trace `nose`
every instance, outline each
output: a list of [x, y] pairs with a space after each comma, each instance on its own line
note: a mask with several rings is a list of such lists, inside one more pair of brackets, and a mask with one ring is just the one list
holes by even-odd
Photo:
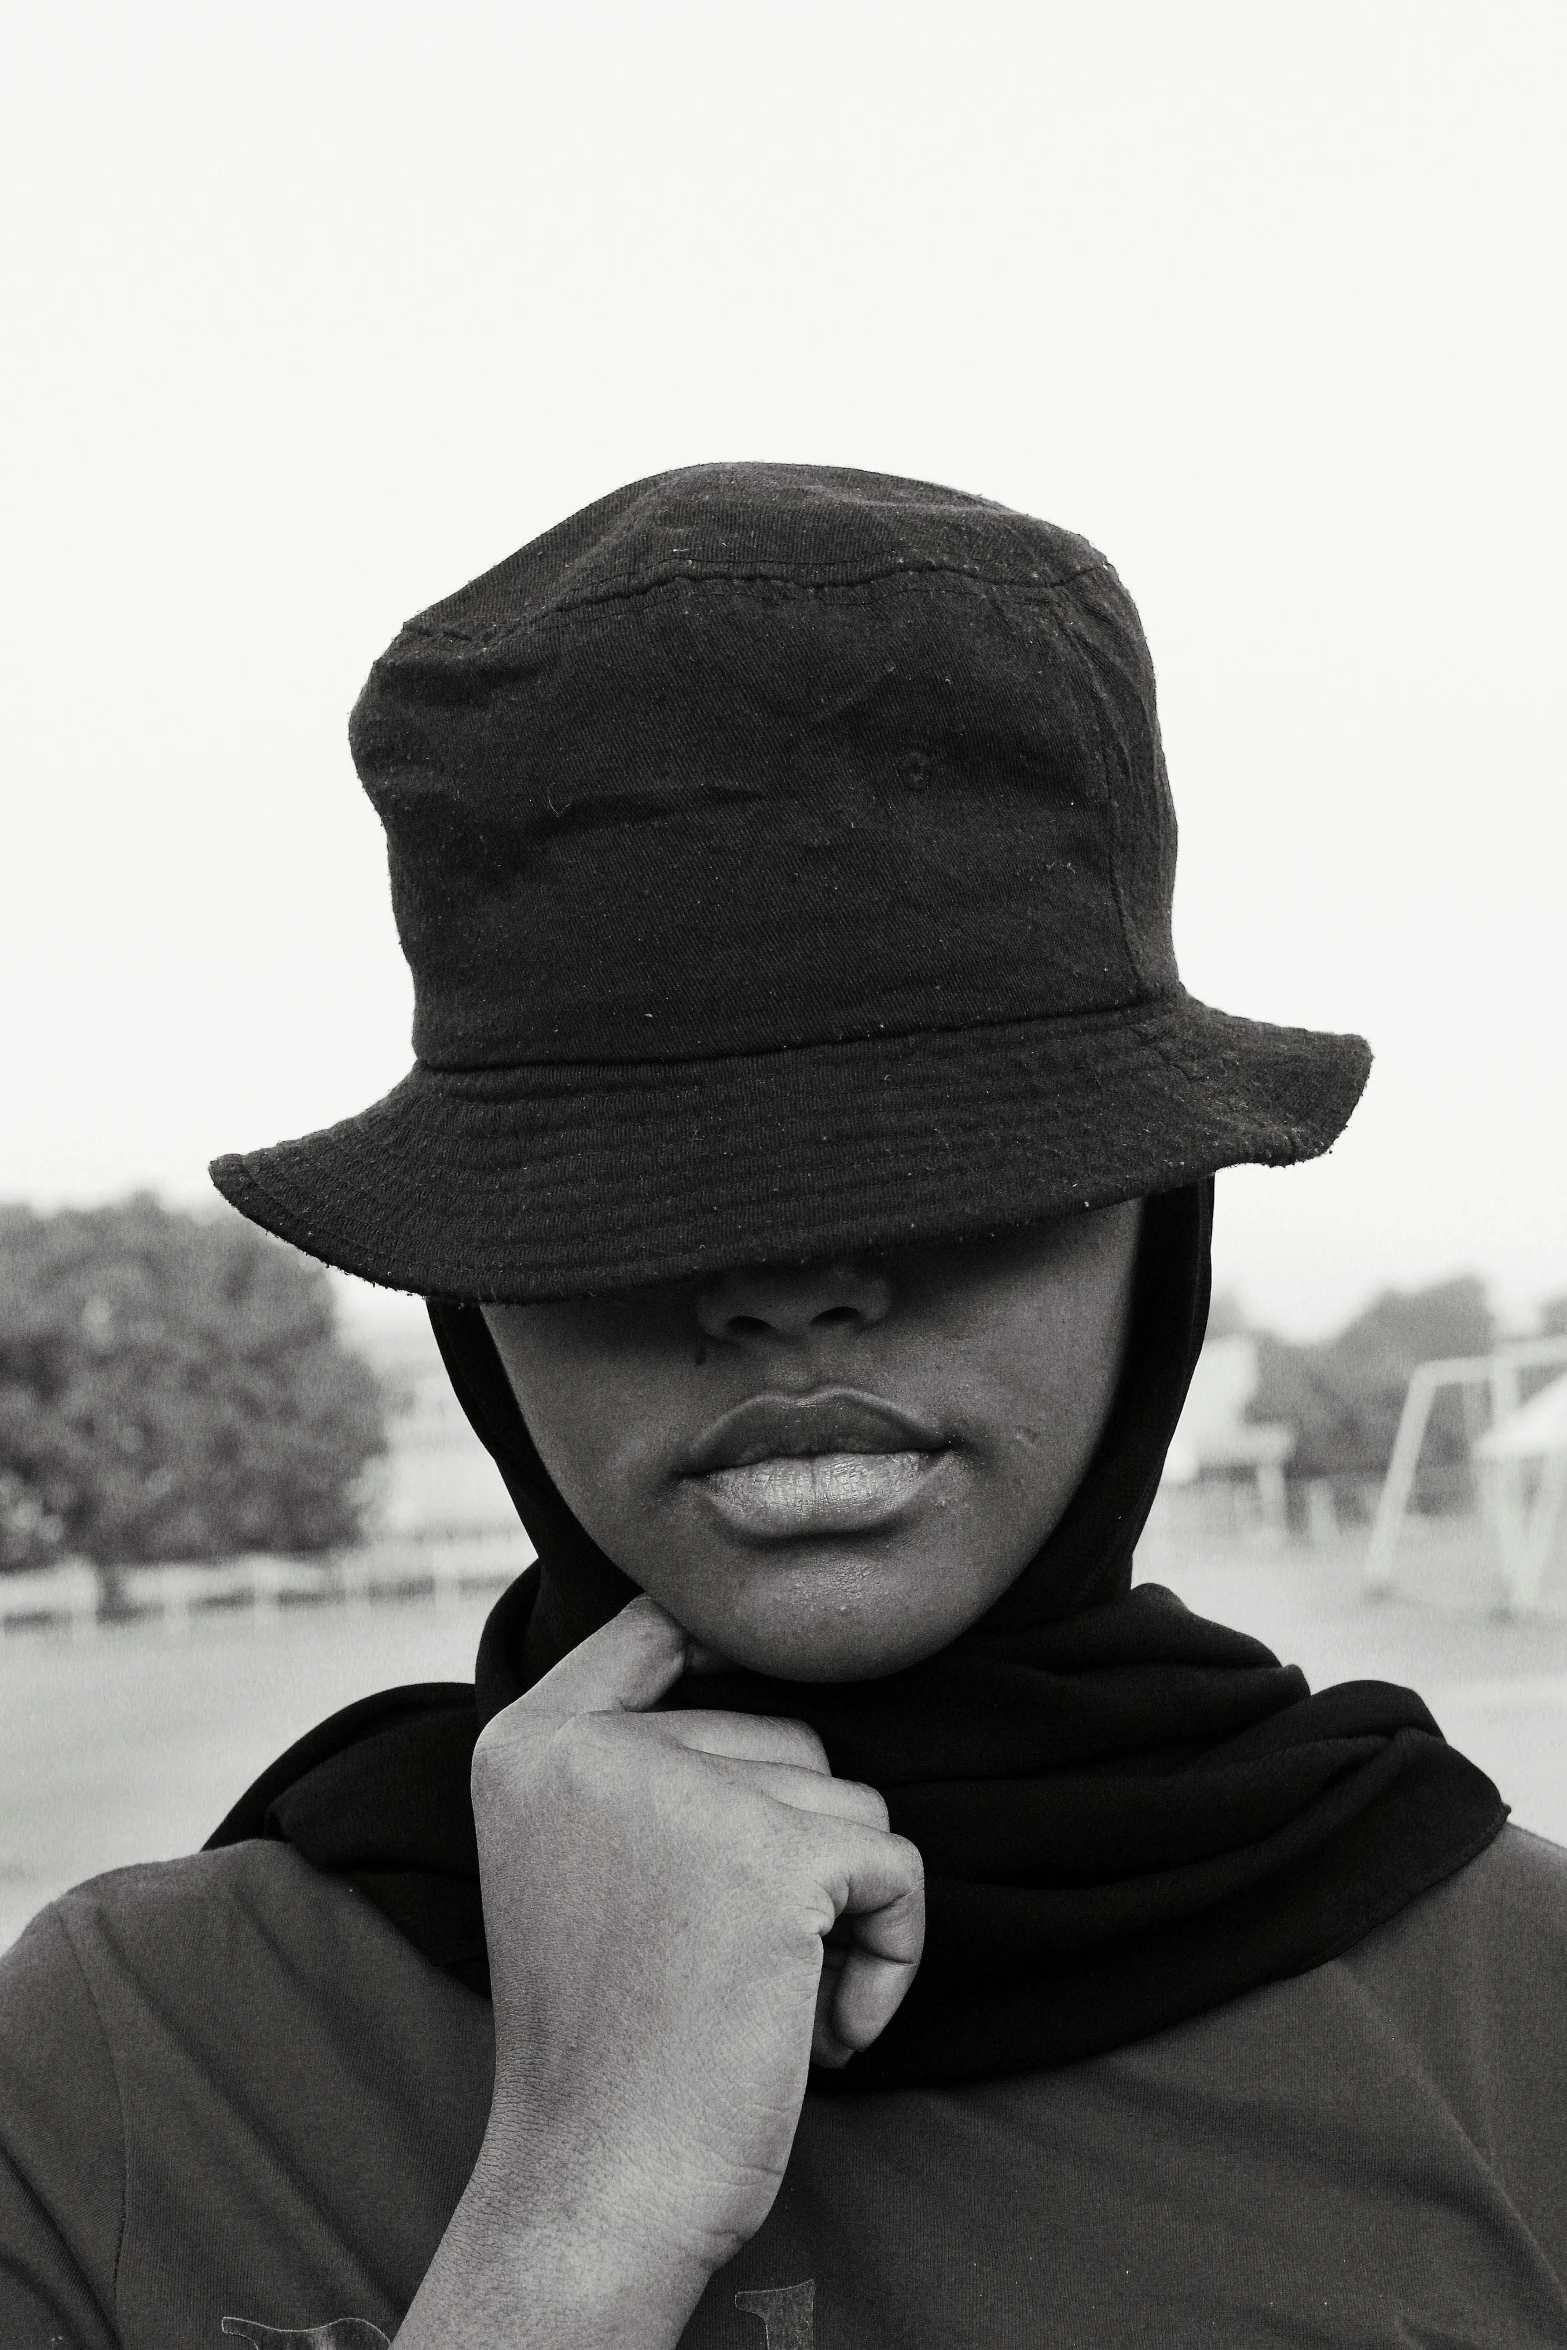
[[838, 1259], [793, 1267], [752, 1268], [728, 1271], [708, 1278], [697, 1291], [696, 1312], [701, 1329], [711, 1338], [738, 1342], [772, 1339], [796, 1342], [821, 1332], [866, 1330], [882, 1320], [891, 1309], [893, 1289], [885, 1272], [866, 1260]]

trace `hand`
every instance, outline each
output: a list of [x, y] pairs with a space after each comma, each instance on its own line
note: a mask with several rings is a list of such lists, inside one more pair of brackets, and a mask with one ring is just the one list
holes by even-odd
[[[832, 1777], [818, 1739], [802, 1724], [709, 1711], [648, 1712], [689, 1663], [688, 1636], [656, 1603], [641, 1597], [484, 1730], [475, 1755], [473, 1787], [496, 2022], [496, 2077], [490, 2129], [467, 2200], [491, 2239], [510, 2232], [529, 2319], [513, 2310], [505, 2341], [675, 2342], [709, 2275], [755, 2233], [772, 2205], [794, 2138], [810, 2060], [841, 2065], [879, 2036], [907, 1991], [923, 1945], [923, 1886], [918, 1852], [888, 1830], [885, 1803], [873, 1789]], [[584, 2284], [582, 2302], [604, 2305], [575, 2329], [539, 2302], [540, 2280], [584, 2261], [609, 2275], [603, 2290]], [[483, 2340], [468, 2308], [464, 2341]]]

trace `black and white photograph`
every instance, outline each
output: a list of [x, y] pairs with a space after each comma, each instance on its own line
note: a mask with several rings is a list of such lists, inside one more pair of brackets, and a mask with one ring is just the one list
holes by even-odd
[[0, 8], [6, 673], [0, 721], [0, 2350], [1559, 2350], [1567, 2343], [1567, 409], [1567, 18], [1557, 0], [799, 0], [11, 0]]

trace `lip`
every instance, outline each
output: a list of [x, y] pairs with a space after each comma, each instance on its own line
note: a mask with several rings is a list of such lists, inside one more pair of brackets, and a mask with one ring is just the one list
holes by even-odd
[[916, 1450], [893, 1453], [843, 1453], [771, 1457], [748, 1465], [711, 1471], [694, 1483], [733, 1532], [756, 1541], [796, 1540], [858, 1534], [889, 1525], [906, 1514], [947, 1459]]
[[769, 1395], [753, 1397], [723, 1416], [696, 1446], [682, 1474], [736, 1534], [747, 1540], [794, 1540], [861, 1533], [896, 1522], [919, 1499], [950, 1458], [950, 1443], [941, 1431], [882, 1399], [849, 1389], [831, 1389], [800, 1397]]
[[773, 1460], [803, 1460], [815, 1456], [932, 1454], [948, 1449], [948, 1440], [940, 1430], [885, 1400], [854, 1389], [832, 1388], [801, 1396], [766, 1394], [752, 1397], [727, 1412], [704, 1434], [683, 1466], [682, 1475], [699, 1477]]

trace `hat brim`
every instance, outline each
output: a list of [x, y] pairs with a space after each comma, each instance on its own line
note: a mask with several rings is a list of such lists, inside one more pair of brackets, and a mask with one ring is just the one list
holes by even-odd
[[1258, 1023], [1221, 1013], [1180, 992], [1122, 1011], [819, 1044], [697, 1060], [438, 1071], [422, 1065], [370, 1110], [309, 1136], [213, 1162], [216, 1188], [248, 1218], [318, 1259], [378, 1284], [432, 1297], [524, 1303], [616, 1291], [744, 1264], [798, 1261], [854, 1250], [974, 1236], [1181, 1186], [1237, 1163], [1291, 1164], [1323, 1153], [1341, 1132], [1364, 1086], [1372, 1057], [1362, 1038]]

